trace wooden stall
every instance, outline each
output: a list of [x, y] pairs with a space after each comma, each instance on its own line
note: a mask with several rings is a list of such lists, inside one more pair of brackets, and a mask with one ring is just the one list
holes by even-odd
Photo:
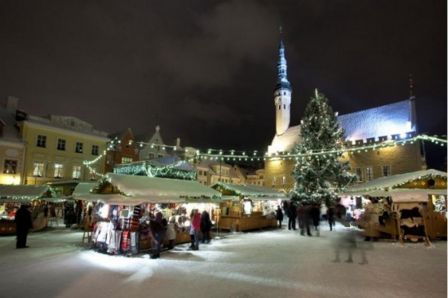
[[[93, 215], [103, 228], [108, 229], [110, 233], [119, 235], [119, 241], [123, 241], [123, 235], [129, 235], [131, 242], [137, 242], [139, 247], [127, 249], [132, 253], [150, 249], [151, 243], [149, 228], [149, 215], [161, 211], [167, 220], [172, 216], [176, 216], [177, 230], [175, 243], [184, 243], [190, 241], [189, 230], [189, 220], [186, 205], [191, 204], [205, 204], [206, 201], [218, 204], [221, 194], [213, 189], [206, 187], [195, 181], [153, 177], [129, 175], [122, 175], [109, 173], [106, 179], [93, 186], [79, 184], [72, 195], [77, 199], [89, 201], [100, 207], [95, 207]], [[106, 243], [106, 252], [113, 254], [122, 253], [128, 253], [123, 245], [115, 243]], [[96, 233], [94, 229], [92, 237], [94, 242], [105, 242], [96, 240]], [[107, 210], [102, 208], [108, 205]]]
[[277, 225], [275, 214], [275, 208], [279, 205], [281, 201], [287, 199], [286, 195], [273, 189], [265, 187], [250, 185], [239, 185], [223, 183], [218, 183], [211, 187], [222, 193], [222, 198], [223, 202], [220, 204], [219, 229], [234, 231], [243, 231], [267, 228], [275, 228]]
[[416, 241], [422, 239], [429, 243], [429, 239], [446, 238], [447, 232], [447, 219], [446, 208], [447, 204], [446, 173], [433, 169], [380, 178], [349, 189], [353, 195], [368, 197], [372, 203], [367, 205], [363, 214], [357, 224], [364, 229], [365, 237], [377, 237], [388, 236], [401, 241], [407, 240]]
[[38, 231], [47, 227], [49, 215], [50, 217], [48, 203], [57, 204], [64, 202], [64, 198], [57, 197], [55, 193], [50, 186], [46, 185], [34, 186], [36, 185], [0, 185], [0, 235], [10, 235], [15, 234], [16, 230], [14, 219], [15, 219], [15, 214], [21, 204], [29, 204], [31, 208], [33, 223], [33, 227], [32, 231]]

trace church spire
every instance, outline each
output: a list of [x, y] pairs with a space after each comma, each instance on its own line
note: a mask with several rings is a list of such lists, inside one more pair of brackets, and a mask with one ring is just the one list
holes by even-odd
[[[280, 37], [279, 54], [277, 65], [277, 80], [276, 87], [274, 91], [274, 99], [276, 118], [276, 134], [281, 135], [289, 128], [290, 120], [290, 113], [291, 95], [292, 91], [290, 83], [287, 78], [287, 62], [285, 56], [285, 48], [282, 37]], [[280, 34], [282, 34], [282, 30], [280, 26]]]
[[280, 27], [280, 38], [279, 51], [279, 55], [277, 65], [277, 82], [276, 89], [280, 89], [283, 88], [291, 90], [291, 87], [289, 82], [287, 78], [287, 62], [285, 56], [285, 48], [282, 36], [282, 27]]

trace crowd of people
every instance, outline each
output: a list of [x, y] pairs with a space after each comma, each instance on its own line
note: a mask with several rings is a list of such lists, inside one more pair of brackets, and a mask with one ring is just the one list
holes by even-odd
[[[282, 206], [278, 206], [276, 213], [276, 218], [278, 222], [279, 228], [282, 228], [282, 224], [285, 214], [288, 221], [288, 230], [296, 230], [298, 225], [301, 235], [305, 235], [312, 236], [312, 231], [314, 231], [318, 237], [320, 233], [319, 228], [321, 217], [321, 208], [320, 204], [299, 203], [292, 201], [283, 201]], [[325, 215], [324, 216], [328, 222], [331, 232], [335, 223], [335, 207], [328, 207]]]
[[[165, 243], [168, 249], [173, 249], [176, 239], [176, 235], [179, 228], [177, 225], [175, 217], [171, 216], [168, 221], [163, 216], [162, 212], [157, 212], [154, 217], [151, 217], [150, 222], [150, 227], [152, 246], [151, 244], [152, 250], [151, 258], [155, 259], [160, 257], [160, 253]], [[189, 233], [191, 241], [190, 250], [199, 250], [199, 243], [210, 243], [211, 239], [210, 233], [212, 226], [212, 222], [210, 218], [210, 215], [205, 209], [201, 214], [198, 209], [192, 209], [190, 216], [190, 224]]]

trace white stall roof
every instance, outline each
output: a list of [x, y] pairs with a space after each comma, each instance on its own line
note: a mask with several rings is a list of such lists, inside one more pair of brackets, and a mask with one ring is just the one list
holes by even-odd
[[212, 186], [212, 188], [217, 189], [223, 189], [232, 192], [237, 195], [248, 197], [252, 199], [266, 200], [271, 199], [287, 199], [286, 195], [283, 193], [274, 189], [266, 187], [251, 185], [240, 185], [224, 183], [219, 182]]
[[350, 187], [346, 190], [345, 194], [363, 194], [370, 191], [375, 190], [383, 190], [395, 188], [418, 179], [423, 179], [441, 177], [446, 179], [448, 173], [432, 169], [427, 169], [429, 170], [424, 170], [401, 174], [378, 178], [362, 184], [357, 185]]
[[11, 199], [29, 199], [27, 200], [37, 199], [45, 196], [48, 191], [51, 191], [51, 188], [47, 185], [41, 185], [37, 186], [33, 185], [0, 185], [0, 197], [3, 201], [8, 198]]
[[80, 183], [75, 189], [73, 196], [77, 199], [81, 199], [90, 201], [94, 201], [98, 200], [110, 204], [122, 204], [137, 205], [143, 203], [178, 203], [185, 202], [188, 198], [191, 203], [196, 199], [218, 199], [222, 196], [220, 193], [195, 181], [163, 178], [127, 175], [123, 175], [108, 173], [107, 178], [111, 184], [117, 187], [121, 194], [99, 194], [91, 193], [91, 191], [96, 185], [96, 183]]

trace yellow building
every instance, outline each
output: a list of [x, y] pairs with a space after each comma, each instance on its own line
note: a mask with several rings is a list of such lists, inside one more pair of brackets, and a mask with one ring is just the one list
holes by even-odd
[[16, 126], [16, 117], [19, 117], [23, 114], [19, 111], [17, 111], [18, 99], [13, 97], [8, 97], [5, 107], [0, 107], [0, 184], [5, 184], [9, 185], [14, 184], [20, 184], [22, 180], [23, 170], [23, 163], [25, 147], [23, 141], [21, 140], [19, 132]]
[[[25, 120], [19, 123], [20, 131], [26, 146], [24, 161], [25, 166], [24, 173], [24, 184], [41, 184], [52, 181], [71, 180], [90, 180], [99, 178], [94, 173], [89, 171], [82, 163], [86, 160], [93, 160], [98, 157], [106, 150], [108, 140], [107, 133], [94, 129], [92, 125], [77, 118], [73, 117], [51, 115], [47, 117], [38, 117], [29, 115]], [[100, 173], [104, 173], [105, 167], [105, 159], [103, 158], [93, 165], [94, 170]]]

